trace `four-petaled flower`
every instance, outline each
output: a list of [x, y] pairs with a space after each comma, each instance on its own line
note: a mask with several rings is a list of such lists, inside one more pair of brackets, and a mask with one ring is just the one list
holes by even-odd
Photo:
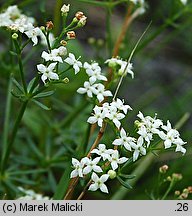
[[74, 70], [75, 70], [75, 74], [77, 74], [80, 70], [81, 66], [82, 68], [82, 63], [76, 59], [74, 54], [70, 53], [69, 52], [69, 57], [67, 57], [64, 61], [70, 65], [73, 66]]
[[107, 187], [104, 183], [108, 180], [109, 176], [110, 175], [106, 174], [103, 175], [99, 178], [97, 174], [95, 173], [93, 173], [91, 177], [91, 178], [93, 182], [89, 187], [89, 189], [87, 190], [96, 191], [98, 189], [100, 189], [102, 192], [107, 193], [108, 193], [108, 191]]
[[116, 170], [118, 168], [118, 164], [122, 164], [126, 162], [126, 161], [129, 159], [125, 157], [119, 158], [119, 154], [118, 150], [114, 150], [112, 154], [110, 159], [108, 160], [111, 162], [111, 166], [113, 170]]
[[93, 97], [93, 93], [94, 94], [96, 90], [94, 85], [92, 85], [87, 81], [85, 81], [84, 83], [84, 87], [85, 88], [81, 87], [76, 91], [80, 94], [85, 94], [86, 92], [88, 97]]
[[33, 43], [33, 46], [37, 45], [38, 41], [38, 38], [36, 37], [40, 36], [41, 32], [41, 31], [37, 26], [36, 28], [32, 28], [25, 32], [25, 33], [27, 36], [27, 37], [31, 39]]
[[101, 158], [102, 157], [98, 157], [94, 159], [93, 160], [88, 158], [87, 159], [85, 162], [86, 167], [83, 169], [83, 174], [85, 174], [85, 175], [91, 172], [92, 171], [97, 172], [95, 173], [99, 173], [103, 171], [100, 166], [97, 165], [99, 162]]
[[120, 137], [119, 139], [115, 139], [112, 144], [115, 145], [120, 145], [124, 146], [127, 150], [131, 151], [131, 144], [134, 144], [135, 140], [136, 139], [132, 137], [128, 137], [124, 129], [122, 128], [120, 132]]
[[81, 161], [76, 160], [78, 159], [72, 158], [72, 164], [74, 168], [75, 169], [71, 172], [70, 177], [71, 178], [78, 177], [76, 176], [83, 177], [83, 169], [87, 160], [86, 156], [85, 158], [82, 158]]
[[140, 136], [137, 141], [137, 144], [133, 143], [131, 143], [131, 148], [132, 148], [134, 152], [133, 153], [133, 162], [137, 160], [140, 154], [145, 155], [146, 155], [146, 150], [143, 146], [144, 142], [143, 144], [144, 141], [142, 137]]
[[106, 110], [101, 107], [95, 106], [93, 110], [94, 110], [94, 115], [88, 118], [87, 122], [91, 124], [93, 124], [97, 122], [99, 127], [102, 127], [104, 118], [106, 117], [106, 112], [107, 114]]
[[90, 152], [93, 153], [94, 153], [100, 156], [101, 156], [104, 161], [107, 160], [109, 160], [111, 158], [111, 154], [115, 151], [112, 149], [106, 149], [106, 145], [104, 144], [99, 144], [98, 148], [96, 149], [94, 149]]
[[37, 65], [37, 68], [40, 73], [42, 73], [42, 74], [41, 78], [44, 83], [45, 83], [45, 82], [47, 79], [52, 80], [59, 80], [59, 77], [57, 73], [53, 72], [57, 63], [51, 63], [47, 68], [45, 65], [41, 64]]

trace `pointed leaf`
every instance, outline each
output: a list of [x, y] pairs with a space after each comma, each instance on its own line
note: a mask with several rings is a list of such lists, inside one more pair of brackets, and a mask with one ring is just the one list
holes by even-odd
[[40, 93], [33, 97], [36, 98], [41, 98], [48, 97], [54, 94], [55, 91], [53, 90], [54, 91], [49, 91]]
[[17, 81], [13, 76], [12, 79], [13, 84], [14, 83], [18, 90], [19, 90], [23, 93], [24, 93], [24, 89], [23, 88]]
[[127, 179], [132, 179], [136, 177], [136, 175], [132, 175], [124, 174], [120, 173], [119, 176], [120, 176]]
[[38, 101], [34, 99], [32, 99], [33, 102], [41, 108], [48, 111], [49, 110], [51, 110], [51, 108], [50, 108]]
[[126, 188], [128, 189], [132, 189], [132, 186], [126, 181], [125, 181], [118, 176], [117, 177], [118, 181]]

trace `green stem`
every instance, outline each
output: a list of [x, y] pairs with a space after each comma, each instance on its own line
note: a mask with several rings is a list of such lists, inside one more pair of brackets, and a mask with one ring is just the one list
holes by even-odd
[[12, 135], [6, 149], [5, 150], [2, 158], [1, 169], [1, 173], [3, 174], [9, 158], [13, 144], [14, 143], [17, 132], [22, 118], [26, 109], [28, 102], [28, 100], [24, 101], [22, 105], [18, 115], [15, 123], [14, 126], [13, 130]]
[[164, 200], [170, 192], [173, 187], [175, 183], [175, 180], [172, 180], [170, 183], [170, 184], [167, 190], [161, 199], [162, 200]]
[[54, 14], [54, 23], [53, 21], [54, 25], [54, 35], [58, 35], [60, 28], [59, 30], [60, 26], [60, 21], [61, 13], [57, 12], [60, 11], [61, 8], [63, 3], [63, 0], [57, 0], [55, 5]]
[[27, 93], [27, 86], [25, 81], [23, 67], [21, 53], [18, 54], [18, 58], [20, 73], [22, 83], [25, 93]]
[[[11, 108], [11, 93], [12, 85], [13, 85], [11, 77], [13, 75], [10, 75], [9, 80], [7, 92], [7, 99], [6, 103], [5, 116], [4, 123], [3, 138], [3, 145], [2, 149], [5, 150], [7, 146], [8, 137], [9, 127], [10, 112]], [[4, 154], [2, 150], [2, 155]]]
[[111, 30], [111, 8], [109, 8], [107, 9], [106, 18], [107, 33], [107, 41], [109, 56], [111, 56], [113, 47], [112, 44], [112, 39], [111, 35], [112, 37]]

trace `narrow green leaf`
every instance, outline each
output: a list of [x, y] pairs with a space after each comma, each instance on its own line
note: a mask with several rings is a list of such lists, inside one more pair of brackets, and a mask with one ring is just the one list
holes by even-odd
[[27, 88], [28, 93], [36, 80], [36, 77], [34, 77], [29, 83], [27, 87]]
[[31, 170], [19, 171], [15, 171], [9, 172], [9, 175], [25, 175], [29, 174], [42, 173], [47, 171], [44, 169], [34, 169], [36, 170]]
[[126, 182], [118, 176], [117, 177], [118, 181], [126, 188], [128, 189], [132, 189], [132, 187], [126, 180]]
[[23, 93], [24, 93], [24, 89], [23, 88], [17, 81], [13, 76], [12, 79], [13, 84], [14, 83], [18, 90], [19, 90]]
[[13, 52], [14, 51], [9, 51], [11, 55], [16, 56], [17, 56], [17, 53]]
[[10, 177], [10, 179], [18, 182], [23, 184], [30, 185], [36, 185], [37, 183], [31, 180], [26, 179], [22, 178], [12, 177]]
[[55, 193], [53, 197], [53, 200], [59, 200], [63, 199], [64, 196], [67, 190], [69, 182], [70, 182], [70, 177], [71, 167], [69, 162], [67, 167], [68, 168], [66, 168], [64, 173], [60, 180], [59, 184], [58, 185]]
[[136, 177], [136, 175], [132, 175], [124, 174], [120, 173], [119, 176], [120, 176], [127, 179], [132, 179]]
[[51, 91], [43, 92], [38, 94], [35, 96], [33, 97], [36, 98], [41, 98], [48, 97], [54, 94], [55, 91], [53, 90]]
[[50, 169], [48, 172], [48, 179], [50, 187], [53, 193], [56, 189], [57, 185], [56, 180], [54, 176], [52, 171]]
[[48, 111], [49, 110], [51, 110], [51, 108], [50, 108], [38, 101], [34, 99], [32, 99], [33, 102], [41, 108]]

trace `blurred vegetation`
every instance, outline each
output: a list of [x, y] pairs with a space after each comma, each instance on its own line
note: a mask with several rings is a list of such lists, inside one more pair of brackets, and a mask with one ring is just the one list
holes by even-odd
[[[152, 22], [150, 28], [139, 46], [133, 59], [135, 75], [135, 79], [125, 78], [119, 94], [133, 109], [123, 124], [131, 131], [131, 127], [139, 110], [148, 115], [154, 116], [155, 112], [164, 120], [168, 119], [175, 124], [187, 113], [192, 113], [192, 69], [191, 65], [192, 47], [192, 5], [189, 0], [188, 6], [183, 6], [179, 0], [157, 1], [147, 1], [148, 6], [145, 14], [137, 18], [128, 29], [120, 51], [119, 56], [127, 59], [136, 42], [151, 20]], [[58, 86], [54, 95], [43, 101], [52, 111], [43, 110], [31, 103], [28, 107], [23, 118], [14, 146], [6, 173], [7, 181], [0, 185], [0, 198], [4, 197], [6, 192], [9, 198], [13, 198], [18, 194], [17, 187], [32, 188], [36, 191], [52, 197], [56, 191], [61, 190], [56, 187], [64, 172], [68, 172], [71, 165], [71, 156], [81, 157], [86, 151], [76, 151], [79, 143], [86, 142], [86, 132], [90, 129], [86, 121], [92, 109], [82, 96], [76, 94], [77, 89], [85, 79], [79, 73], [77, 77], [69, 73], [67, 75], [70, 80], [69, 84]], [[64, 1], [9, 0], [0, 0], [1, 9], [11, 4], [17, 4], [28, 15], [34, 16], [40, 26], [48, 20], [54, 20], [55, 26], [62, 26], [59, 20], [60, 12], [54, 8], [59, 8], [64, 3], [71, 3], [70, 17], [77, 11], [82, 11], [87, 15], [88, 19], [86, 27], [77, 31], [77, 39], [69, 43], [68, 50], [82, 57], [86, 61], [93, 59], [102, 63], [112, 55], [112, 49], [119, 34], [127, 9], [127, 3], [121, 3], [109, 10], [104, 1], [98, 1], [98, 5], [92, 1], [76, 0]], [[164, 152], [153, 160], [131, 190], [127, 190], [125, 194], [121, 199], [150, 199], [149, 194], [153, 192], [156, 185], [159, 167], [165, 164], [169, 165], [171, 173], [182, 173], [183, 177], [175, 189], [180, 190], [192, 184], [192, 173], [191, 162], [192, 152], [191, 141], [192, 121], [191, 116], [180, 130], [183, 140], [187, 140], [187, 154], [183, 157], [179, 154]], [[6, 103], [5, 97], [8, 86], [8, 78], [9, 68], [3, 64], [3, 60], [7, 60], [9, 54], [3, 52], [7, 44], [7, 32], [0, 30], [0, 69], [1, 75], [0, 84], [1, 88], [0, 95], [1, 99], [0, 110], [1, 133], [3, 129]], [[24, 66], [29, 80], [36, 73], [35, 68], [42, 50], [34, 49], [31, 57], [29, 46], [26, 50], [25, 57], [30, 61]], [[20, 103], [12, 97], [11, 102], [12, 108], [9, 131], [11, 131]], [[86, 199], [111, 199], [99, 192], [86, 194]], [[113, 140], [114, 135], [108, 130], [101, 142], [107, 144]], [[110, 186], [111, 196], [119, 189], [120, 185], [117, 181]], [[107, 19], [110, 15], [111, 28], [107, 29], [109, 24]], [[90, 146], [96, 135], [96, 133], [89, 142]], [[134, 170], [135, 166], [126, 171], [128, 173]], [[174, 190], [168, 198], [173, 199]], [[136, 165], [142, 164], [141, 160]], [[78, 187], [75, 194], [79, 193]], [[109, 2], [119, 2], [117, 1], [105, 1]], [[109, 33], [111, 36], [109, 43]]]

